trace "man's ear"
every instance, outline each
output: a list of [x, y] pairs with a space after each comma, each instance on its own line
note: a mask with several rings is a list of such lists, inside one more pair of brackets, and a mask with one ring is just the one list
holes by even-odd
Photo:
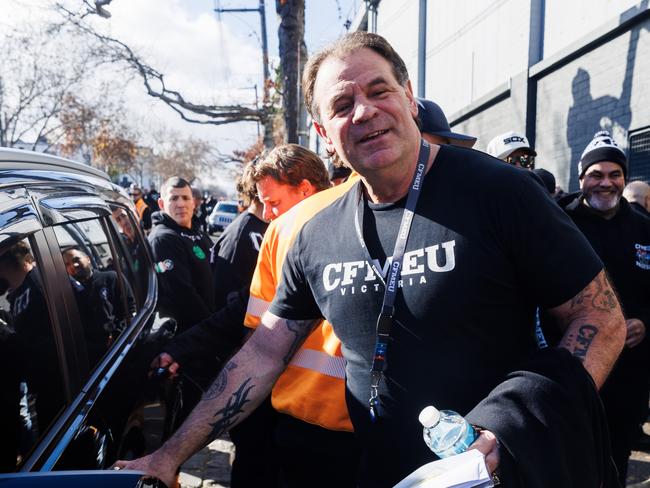
[[317, 133], [321, 138], [325, 144], [326, 150], [330, 153], [336, 152], [334, 146], [330, 138], [328, 137], [327, 132], [324, 126], [313, 120], [313, 125]]
[[413, 94], [412, 85], [410, 80], [407, 81], [404, 87], [406, 95], [409, 100], [409, 108], [414, 118], [416, 118], [418, 114], [418, 107], [417, 103]]
[[158, 206], [161, 211], [164, 211], [164, 200], [161, 198], [159, 198], [158, 201]]
[[316, 192], [316, 188], [315, 187], [309, 180], [305, 179], [304, 179], [299, 183], [298, 188], [303, 197], [307, 197], [310, 196]]

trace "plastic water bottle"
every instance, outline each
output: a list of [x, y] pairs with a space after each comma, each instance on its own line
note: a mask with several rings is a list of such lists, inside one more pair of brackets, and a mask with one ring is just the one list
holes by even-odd
[[476, 431], [462, 415], [450, 410], [444, 410], [440, 411], [431, 405], [422, 410], [419, 416], [419, 421], [424, 427], [423, 431], [424, 441], [435, 454], [441, 458], [447, 457], [464, 452], [475, 441], [478, 436]]

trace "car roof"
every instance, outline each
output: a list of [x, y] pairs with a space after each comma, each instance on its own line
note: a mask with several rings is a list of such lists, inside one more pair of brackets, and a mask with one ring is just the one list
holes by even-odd
[[[5, 172], [21, 172], [25, 170], [42, 171], [48, 171], [60, 173], [74, 174], [84, 176], [98, 178], [110, 182], [110, 177], [104, 172], [96, 168], [77, 162], [71, 160], [48, 154], [10, 148], [0, 147], [0, 171]], [[52, 179], [57, 179], [53, 174]]]

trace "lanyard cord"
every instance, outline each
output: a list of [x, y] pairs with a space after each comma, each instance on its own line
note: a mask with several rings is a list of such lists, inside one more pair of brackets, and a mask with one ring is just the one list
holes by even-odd
[[414, 214], [420, 194], [424, 172], [426, 168], [430, 152], [430, 146], [422, 138], [419, 153], [416, 169], [410, 186], [406, 203], [403, 213], [387, 278], [384, 282], [381, 271], [377, 267], [369, 253], [363, 237], [363, 223], [364, 201], [362, 183], [357, 184], [358, 200], [355, 215], [355, 228], [359, 242], [364, 250], [368, 264], [385, 286], [385, 291], [381, 311], [378, 318], [376, 328], [376, 344], [371, 371], [370, 417], [373, 422], [378, 419], [378, 386], [386, 366], [386, 357], [395, 308], [398, 281], [400, 277], [403, 258]]

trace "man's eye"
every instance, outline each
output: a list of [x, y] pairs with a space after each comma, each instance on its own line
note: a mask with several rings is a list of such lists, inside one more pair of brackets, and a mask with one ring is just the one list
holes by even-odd
[[348, 111], [351, 106], [350, 104], [340, 104], [342, 105], [337, 105], [334, 109], [334, 113], [337, 114], [344, 113]]

